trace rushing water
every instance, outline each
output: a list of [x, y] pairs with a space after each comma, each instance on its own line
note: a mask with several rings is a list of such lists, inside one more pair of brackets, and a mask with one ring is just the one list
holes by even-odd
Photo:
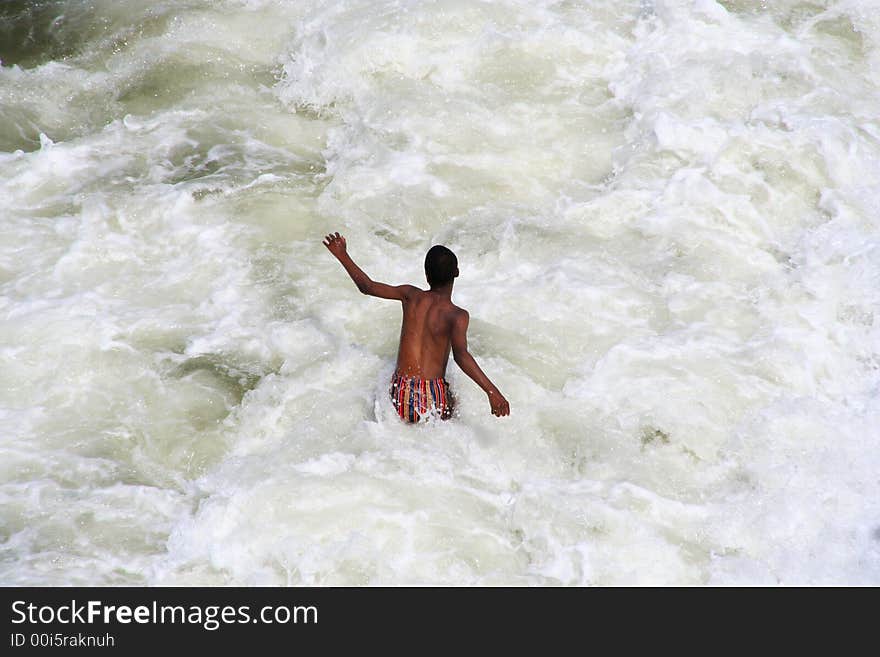
[[[42, 0], [0, 6], [0, 584], [880, 584], [880, 5], [874, 0], [819, 1], [282, 0]], [[429, 245], [443, 242], [458, 253], [461, 272], [452, 299], [471, 312], [470, 350], [512, 403], [510, 418], [493, 418], [484, 394], [452, 363], [448, 375], [461, 403], [454, 421], [406, 427], [394, 415], [386, 394], [399, 334], [399, 305], [362, 296], [319, 241], [330, 230], [343, 232], [355, 260], [377, 280], [423, 285], [422, 260]]]

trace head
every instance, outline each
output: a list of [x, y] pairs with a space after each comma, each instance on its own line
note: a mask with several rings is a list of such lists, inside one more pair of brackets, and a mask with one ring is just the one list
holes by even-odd
[[441, 287], [452, 283], [453, 279], [459, 275], [456, 256], [453, 252], [444, 246], [440, 245], [434, 245], [427, 253], [425, 260], [425, 271], [428, 282], [431, 288]]

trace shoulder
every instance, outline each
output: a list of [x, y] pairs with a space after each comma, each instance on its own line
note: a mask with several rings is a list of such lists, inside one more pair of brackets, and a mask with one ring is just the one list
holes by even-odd
[[452, 321], [455, 325], [462, 326], [466, 328], [469, 322], [469, 313], [464, 309], [454, 305], [452, 305], [450, 316]]
[[405, 284], [397, 286], [397, 290], [400, 292], [401, 298], [405, 300], [409, 300], [418, 296], [419, 295], [424, 293], [424, 290], [412, 285]]

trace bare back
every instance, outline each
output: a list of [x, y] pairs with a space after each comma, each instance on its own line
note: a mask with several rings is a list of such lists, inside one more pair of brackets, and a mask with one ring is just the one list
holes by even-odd
[[400, 375], [436, 378], [445, 376], [451, 345], [451, 338], [455, 319], [464, 311], [453, 304], [448, 297], [430, 290], [426, 291], [408, 285], [408, 292], [402, 301], [403, 316], [397, 362], [397, 371]]

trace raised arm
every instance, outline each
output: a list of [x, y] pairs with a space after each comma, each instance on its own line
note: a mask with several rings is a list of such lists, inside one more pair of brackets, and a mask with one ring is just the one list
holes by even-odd
[[392, 286], [384, 283], [373, 281], [351, 258], [347, 253], [345, 238], [337, 232], [327, 235], [322, 242], [327, 249], [337, 258], [350, 276], [359, 290], [365, 294], [382, 298], [404, 301], [416, 288], [409, 285]]
[[451, 341], [454, 360], [464, 372], [480, 386], [488, 396], [492, 414], [499, 417], [509, 415], [510, 411], [508, 402], [481, 369], [467, 349], [467, 330], [469, 322], [469, 314], [465, 311], [461, 311], [454, 320]]

